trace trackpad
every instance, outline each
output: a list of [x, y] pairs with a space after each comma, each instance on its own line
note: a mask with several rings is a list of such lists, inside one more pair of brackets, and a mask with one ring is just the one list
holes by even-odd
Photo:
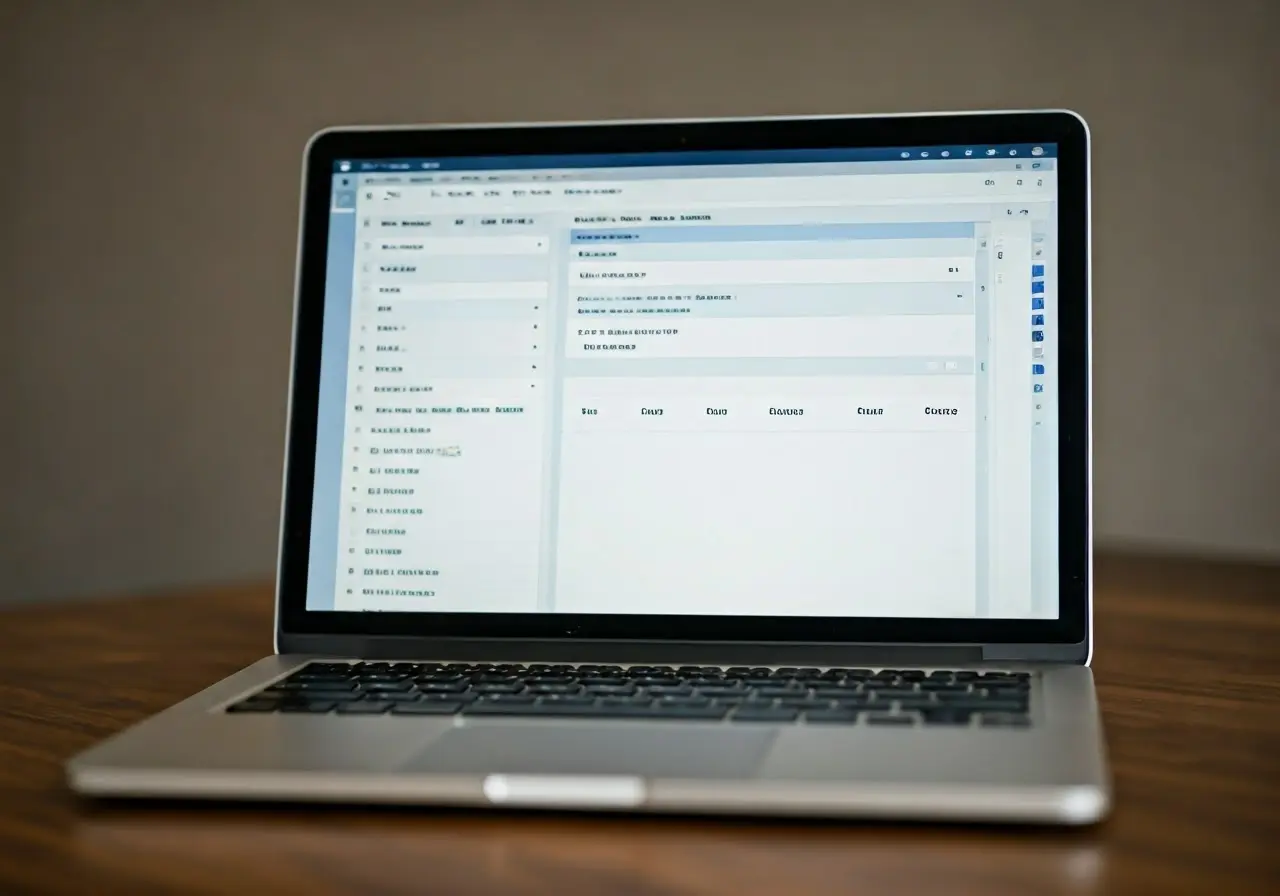
[[652, 778], [748, 778], [761, 763], [776, 733], [770, 728], [709, 728], [662, 724], [653, 726], [621, 723], [547, 725], [537, 724], [483, 724], [453, 728], [407, 762], [404, 770], [445, 774], [624, 775]]

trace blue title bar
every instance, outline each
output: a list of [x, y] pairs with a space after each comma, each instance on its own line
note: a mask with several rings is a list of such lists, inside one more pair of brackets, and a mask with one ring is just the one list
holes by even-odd
[[398, 172], [638, 167], [797, 163], [818, 163], [951, 160], [960, 159], [1029, 158], [1056, 157], [1057, 145], [1053, 143], [1033, 144], [1029, 143], [907, 147], [660, 152], [603, 154], [521, 155], [367, 160], [338, 160], [333, 170], [343, 172]]

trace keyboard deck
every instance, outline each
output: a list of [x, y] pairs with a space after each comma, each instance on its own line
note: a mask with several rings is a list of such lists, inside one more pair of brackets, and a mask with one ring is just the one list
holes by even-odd
[[448, 663], [313, 662], [227, 708], [227, 712], [421, 716], [498, 716], [656, 719], [828, 725], [1029, 727], [1031, 675], [1017, 672], [847, 668], [800, 668]]

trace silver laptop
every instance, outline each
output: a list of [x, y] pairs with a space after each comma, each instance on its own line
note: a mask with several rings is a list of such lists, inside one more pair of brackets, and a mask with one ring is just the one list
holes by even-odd
[[274, 654], [69, 761], [70, 786], [91, 795], [1090, 823], [1107, 813], [1110, 794], [1091, 670], [1089, 408], [1089, 150], [1086, 123], [1068, 111], [933, 115], [324, 130], [306, 146]]

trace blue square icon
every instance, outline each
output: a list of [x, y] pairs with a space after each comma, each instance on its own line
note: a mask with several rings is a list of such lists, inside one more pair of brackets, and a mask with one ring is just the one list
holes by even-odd
[[1038, 393], [1043, 393], [1043, 384], [1037, 383], [1033, 385], [1033, 392]]
[[1032, 310], [1044, 310], [1044, 301], [1043, 297], [1033, 297], [1032, 302]]
[[1045, 372], [1045, 366], [1042, 364], [1033, 364], [1032, 369], [1033, 375], [1043, 375]]
[[1045, 323], [1045, 316], [1042, 314], [1032, 314], [1032, 326], [1043, 326]]
[[1045, 272], [1045, 268], [1043, 264], [1034, 264], [1032, 267], [1032, 278], [1043, 277]]
[[1040, 342], [1044, 341], [1044, 330], [1032, 330], [1032, 342]]
[[1041, 280], [1032, 282], [1031, 290], [1033, 294], [1043, 294], [1045, 291], [1045, 283]]

